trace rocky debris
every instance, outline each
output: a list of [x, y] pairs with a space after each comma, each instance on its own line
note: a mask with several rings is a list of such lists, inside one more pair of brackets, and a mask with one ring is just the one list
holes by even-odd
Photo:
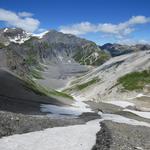
[[[104, 121], [104, 122], [108, 129], [109, 133], [110, 134], [112, 138], [109, 147], [110, 150], [137, 150], [135, 149], [149, 150], [150, 146], [150, 142], [149, 144], [150, 138], [150, 129], [149, 127], [135, 126], [137, 127], [130, 125], [117, 123], [109, 121]], [[99, 150], [103, 150], [101, 149], [96, 149]]]
[[93, 147], [92, 150], [109, 150], [110, 148], [110, 146], [112, 142], [112, 137], [110, 132], [106, 124], [104, 123], [100, 123], [101, 129], [96, 135], [96, 143]]
[[36, 131], [43, 130], [43, 129], [55, 127], [60, 126], [66, 126], [70, 125], [83, 124], [87, 122], [88, 121], [100, 118], [100, 116], [96, 114], [93, 113], [89, 114], [89, 113], [87, 114], [85, 113], [77, 118], [77, 117], [61, 115], [51, 115], [53, 114], [45, 115], [24, 115], [24, 114], [8, 112], [4, 111], [0, 111], [0, 138], [4, 136], [7, 136], [15, 134], [21, 134]]
[[[98, 111], [104, 113], [98, 113], [101, 114], [102, 118], [100, 123], [101, 129], [97, 134], [96, 137], [96, 143], [93, 148], [92, 150], [149, 150], [150, 145], [149, 143], [150, 139], [149, 134], [150, 136], [150, 128], [148, 127], [137, 125], [136, 126], [132, 124], [132, 125], [128, 122], [126, 123], [122, 121], [124, 120], [120, 120], [122, 117], [126, 117], [127, 120], [133, 119], [133, 120], [141, 122], [150, 123], [150, 120], [136, 115], [130, 112], [126, 112], [122, 110], [124, 110], [124, 108], [110, 104], [104, 103], [98, 102], [100, 103], [90, 102], [86, 102], [91, 106], [92, 110]], [[105, 115], [115, 115], [113, 114], [118, 114], [115, 117], [119, 117], [118, 115], [120, 115], [120, 119], [119, 120], [118, 119], [119, 123], [116, 123], [112, 118], [112, 121], [110, 117], [110, 120], [105, 120]]]
[[95, 112], [88, 112], [86, 113], [82, 113], [79, 117], [79, 118], [85, 120], [83, 121], [87, 122], [94, 119], [100, 119], [101, 118], [100, 115], [99, 115]]

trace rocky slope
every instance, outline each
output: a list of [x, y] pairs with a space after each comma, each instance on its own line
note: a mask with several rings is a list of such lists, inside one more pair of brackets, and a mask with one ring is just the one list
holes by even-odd
[[142, 44], [130, 45], [123, 45], [115, 43], [114, 44], [108, 43], [105, 44], [99, 47], [103, 50], [109, 52], [112, 57], [113, 57], [125, 54], [134, 52], [138, 51], [142, 51], [150, 49], [150, 45], [146, 44]]
[[[86, 100], [93, 100], [98, 102], [100, 101], [121, 100], [129, 101], [140, 93], [144, 93], [144, 86], [148, 85], [150, 84], [149, 80], [149, 76], [150, 75], [145, 72], [147, 74], [146, 77], [143, 73], [144, 79], [138, 77], [139, 74], [141, 76], [142, 73], [135, 73], [137, 72], [141, 72], [144, 70], [149, 70], [150, 68], [150, 51], [148, 50], [146, 51], [135, 52], [133, 53], [124, 55], [112, 58], [108, 61], [102, 65], [94, 69], [87, 74], [74, 80], [70, 85], [65, 91], [69, 93], [71, 93], [75, 95], [79, 95], [85, 99]], [[129, 81], [127, 80], [129, 85], [133, 85], [136, 87], [125, 86], [126, 87], [124, 87], [119, 80], [120, 78], [125, 76], [125, 79], [123, 78], [126, 82], [126, 77], [125, 75], [129, 73], [131, 73], [131, 74], [127, 76], [129, 77]], [[140, 85], [138, 86], [134, 85], [136, 81], [134, 78], [139, 78], [139, 82], [136, 83]], [[134, 74], [133, 76], [131, 72], [135, 72]], [[139, 86], [141, 85], [143, 86], [141, 87]], [[131, 88], [135, 88], [135, 90], [133, 89]], [[147, 95], [149, 92], [148, 90]]]

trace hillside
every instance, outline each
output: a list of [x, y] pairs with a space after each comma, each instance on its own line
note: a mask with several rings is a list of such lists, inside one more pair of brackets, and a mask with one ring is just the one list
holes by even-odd
[[85, 75], [76, 79], [72, 81], [70, 85], [65, 91], [72, 94], [81, 96], [82, 98], [83, 96], [85, 100], [90, 100], [98, 102], [103, 101], [103, 102], [108, 101], [115, 100], [130, 101], [129, 99], [133, 97], [135, 97], [140, 93], [144, 93], [146, 86], [150, 85], [149, 73], [148, 73], [150, 69], [150, 51], [139, 51], [141, 52], [136, 52], [129, 54], [123, 55], [116, 57], [112, 58], [108, 61], [102, 65], [94, 69]]

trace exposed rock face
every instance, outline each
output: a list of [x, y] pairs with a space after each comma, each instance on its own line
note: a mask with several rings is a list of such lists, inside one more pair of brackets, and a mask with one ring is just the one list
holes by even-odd
[[107, 51], [111, 54], [112, 57], [117, 56], [124, 54], [125, 54], [137, 51], [149, 50], [150, 49], [150, 45], [146, 44], [142, 44], [132, 45], [131, 46], [127, 45], [115, 44], [107, 43], [102, 46], [100, 46], [101, 49]]

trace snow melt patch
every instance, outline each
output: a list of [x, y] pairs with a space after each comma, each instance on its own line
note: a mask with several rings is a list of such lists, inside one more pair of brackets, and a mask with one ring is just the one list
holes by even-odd
[[92, 112], [92, 111], [89, 107], [88, 105], [83, 102], [79, 101], [75, 101], [72, 105], [72, 107], [70, 106], [66, 107], [68, 106], [60, 106], [52, 105], [42, 104], [41, 106], [41, 110], [40, 108], [41, 112], [47, 113], [50, 113], [58, 115], [71, 115], [78, 116], [85, 112]]
[[25, 134], [19, 135], [15, 135], [7, 137], [0, 139], [0, 149], [3, 150], [91, 150], [96, 141], [96, 134], [100, 129], [100, 127], [99, 120], [92, 120], [94, 121], [90, 121], [85, 124], [81, 125], [77, 125], [65, 127], [59, 127], [51, 128], [41, 131], [33, 132]]
[[75, 107], [79, 108], [82, 112], [93, 112], [88, 104], [84, 103], [85, 99], [84, 97], [72, 95], [75, 100], [75, 101], [72, 105]]
[[137, 126], [143, 126], [150, 127], [150, 124], [146, 122], [139, 121], [132, 119], [124, 117], [119, 115], [113, 114], [101, 114], [100, 112], [101, 117], [102, 117], [101, 121], [107, 120], [119, 123], [121, 123]]
[[139, 93], [138, 95], [134, 97], [128, 98], [129, 100], [138, 98], [145, 97], [150, 97], [149, 95], [146, 95], [142, 93]]
[[141, 117], [145, 118], [150, 119], [150, 112], [137, 111], [128, 109], [124, 109], [124, 111], [130, 112], [135, 114]]
[[50, 31], [46, 31], [38, 34], [33, 34], [31, 35], [40, 39], [42, 39], [44, 35], [48, 33]]
[[19, 35], [19, 34], [16, 36], [12, 38], [13, 37], [9, 37], [9, 41], [12, 42], [16, 43], [21, 44], [30, 39], [31, 38], [31, 34], [27, 32], [25, 32], [23, 33], [27, 35], [25, 36]]
[[71, 95], [73, 96], [75, 100], [73, 104], [71, 105], [73, 106], [59, 106], [46, 104], [42, 104], [41, 107], [41, 112], [48, 113], [50, 113], [58, 115], [71, 115], [78, 116], [85, 112], [93, 112], [89, 106], [90, 105], [85, 104], [82, 100], [84, 100], [80, 97]]
[[52, 105], [42, 104], [41, 107], [41, 112], [47, 113], [51, 113], [57, 115], [72, 115], [76, 116], [80, 115], [84, 112], [88, 112], [89, 109], [87, 107], [87, 109], [83, 107], [78, 106], [80, 107], [68, 107], [70, 106], [66, 107], [64, 106], [60, 106]]
[[5, 27], [4, 32], [7, 32], [8, 28], [6, 28]]
[[105, 100], [105, 103], [107, 103], [115, 105], [120, 107], [125, 108], [129, 106], [133, 106], [131, 107], [135, 106], [133, 103], [125, 101], [108, 101], [106, 102]]

